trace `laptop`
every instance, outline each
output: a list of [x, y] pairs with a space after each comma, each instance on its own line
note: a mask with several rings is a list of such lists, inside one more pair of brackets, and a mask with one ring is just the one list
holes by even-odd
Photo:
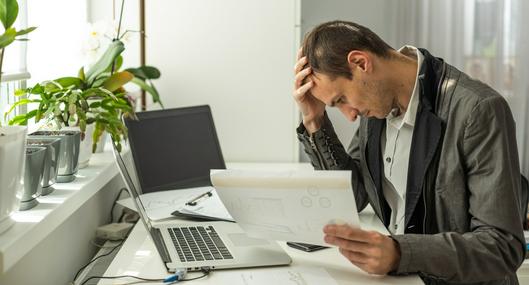
[[[198, 271], [207, 266], [210, 270], [217, 269], [241, 268], [286, 265], [291, 264], [291, 259], [276, 242], [249, 237], [237, 224], [229, 222], [201, 222], [173, 221], [169, 223], [153, 224], [147, 215], [140, 198], [141, 182], [138, 190], [133, 182], [131, 174], [138, 167], [135, 160], [129, 173], [123, 158], [114, 145], [114, 156], [121, 174], [137, 209], [141, 220], [151, 237], [168, 272], [174, 272], [178, 269], [184, 268], [188, 271]], [[160, 124], [152, 124], [156, 126], [176, 121], [174, 117], [182, 118], [181, 109], [170, 109], [161, 111], [155, 111]], [[196, 107], [184, 108], [188, 110], [193, 109], [209, 117], [211, 121], [205, 120], [209, 124], [213, 123], [209, 107], [200, 106]], [[152, 148], [149, 152], [164, 151], [169, 151], [169, 148]], [[178, 182], [164, 181], [163, 185], [185, 185]], [[196, 184], [200, 179], [186, 179], [186, 183]], [[167, 145], [174, 145], [174, 141], [166, 140]], [[129, 131], [129, 141], [132, 149], [132, 138]], [[142, 181], [141, 175], [137, 172], [138, 180]], [[138, 113], [139, 120], [143, 117], [143, 113]], [[173, 153], [179, 150], [172, 148]], [[186, 114], [196, 114], [192, 111]], [[213, 145], [218, 146], [218, 140]], [[176, 178], [182, 175], [175, 175]], [[166, 139], [171, 136], [165, 136]]]
[[126, 117], [124, 121], [127, 127], [131, 153], [138, 176], [138, 181], [144, 194], [154, 192], [187, 188], [211, 186], [210, 175], [210, 169], [226, 169], [225, 164], [216, 132], [210, 107], [204, 104], [203, 106], [198, 106], [150, 111], [136, 113], [138, 120]]

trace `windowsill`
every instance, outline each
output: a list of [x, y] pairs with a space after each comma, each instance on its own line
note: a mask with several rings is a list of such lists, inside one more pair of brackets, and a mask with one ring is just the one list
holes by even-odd
[[101, 189], [114, 177], [119, 174], [111, 151], [106, 151], [102, 153], [93, 154], [88, 167], [79, 170], [74, 181], [69, 183], [57, 183], [54, 185], [55, 191], [48, 195], [38, 198], [39, 204], [35, 207], [27, 211], [17, 212], [12, 215], [15, 224], [0, 236], [0, 275], [7, 271], [58, 227], [73, 213]]
[[25, 80], [29, 79], [31, 77], [30, 73], [26, 71], [22, 71], [10, 72], [9, 71], [2, 74], [2, 83], [6, 83], [8, 82]]

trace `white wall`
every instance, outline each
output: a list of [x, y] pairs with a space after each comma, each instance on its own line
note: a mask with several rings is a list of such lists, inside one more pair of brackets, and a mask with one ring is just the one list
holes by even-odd
[[[163, 77], [155, 82], [166, 108], [205, 104], [211, 106], [225, 161], [296, 161], [298, 157], [298, 146], [294, 130], [297, 123], [296, 111], [291, 95], [293, 76], [292, 72], [297, 44], [295, 29], [295, 13], [297, 0], [275, 0], [271, 1], [253, 0], [178, 0], [146, 1], [146, 63], [160, 68]], [[96, 0], [90, 3], [92, 10], [89, 17], [93, 20], [111, 17], [112, 1]], [[124, 14], [126, 26], [134, 29], [138, 27], [138, 0], [127, 1]], [[125, 57], [125, 65], [139, 58], [139, 50], [137, 55], [129, 52]], [[138, 44], [127, 44], [127, 49], [137, 49]], [[114, 0], [118, 9], [121, 2]], [[158, 108], [150, 105], [149, 109]]]
[[297, 161], [297, 143], [294, 130], [297, 123], [291, 94], [296, 43], [295, 38], [295, 0], [222, 0], [159, 0], [146, 2], [147, 62], [161, 69], [162, 77], [157, 86], [167, 107], [174, 107], [207, 104], [211, 106], [224, 157], [228, 161]]

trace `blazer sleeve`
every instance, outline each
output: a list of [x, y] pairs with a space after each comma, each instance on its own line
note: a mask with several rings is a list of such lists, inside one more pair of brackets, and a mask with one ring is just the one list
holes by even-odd
[[520, 172], [516, 142], [514, 121], [508, 105], [501, 96], [492, 96], [478, 102], [468, 117], [464, 130], [462, 149], [464, 159], [463, 163], [467, 182], [465, 191], [469, 192], [468, 204], [470, 220], [470, 231], [464, 233], [450, 232], [428, 235], [405, 234], [392, 236], [399, 244], [401, 252], [401, 260], [396, 273], [420, 273], [430, 278], [453, 282], [479, 282], [495, 280], [503, 280], [508, 276], [515, 276], [517, 269], [523, 261], [525, 253], [525, 245], [520, 217], [520, 200], [521, 195]]
[[368, 202], [368, 198], [364, 188], [363, 178], [361, 171], [360, 160], [359, 131], [358, 129], [349, 146], [349, 152], [346, 152], [342, 144], [339, 140], [329, 119], [325, 112], [323, 125], [318, 131], [311, 135], [309, 135], [302, 122], [297, 129], [297, 135], [299, 140], [302, 144], [305, 152], [310, 159], [313, 166], [316, 170], [352, 170], [352, 184], [357, 208], [359, 212], [364, 209]]

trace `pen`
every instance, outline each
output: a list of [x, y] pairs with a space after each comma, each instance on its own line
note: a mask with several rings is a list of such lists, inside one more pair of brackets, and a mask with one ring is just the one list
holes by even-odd
[[197, 200], [198, 200], [206, 196], [209, 197], [210, 197], [214, 194], [211, 193], [211, 191], [209, 191], [199, 195], [196, 197], [185, 203], [185, 205], [195, 206], [197, 204]]

